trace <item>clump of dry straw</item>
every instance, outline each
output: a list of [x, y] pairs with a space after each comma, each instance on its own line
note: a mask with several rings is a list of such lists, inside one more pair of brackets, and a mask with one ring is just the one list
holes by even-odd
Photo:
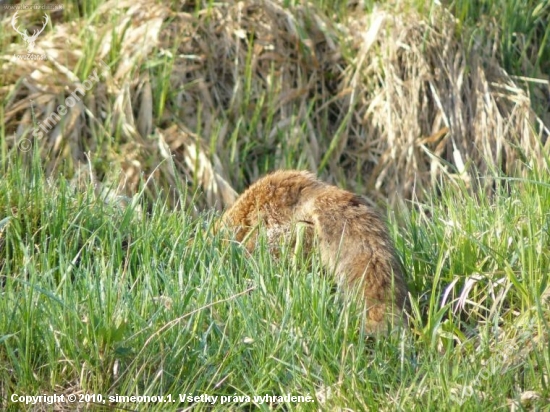
[[[140, 179], [155, 179], [159, 184], [149, 186], [154, 196], [159, 188], [176, 187], [176, 180], [199, 186], [204, 195], [197, 198], [200, 205], [220, 208], [232, 203], [246, 178], [252, 181], [264, 173], [260, 161], [272, 152], [272, 168], [293, 166], [283, 154], [285, 145], [298, 148], [304, 166], [321, 172], [327, 180], [346, 182], [353, 190], [391, 200], [421, 197], [424, 189], [443, 178], [471, 182], [474, 171], [483, 175], [492, 170], [521, 173], [520, 159], [540, 163], [549, 130], [533, 112], [528, 95], [497, 63], [492, 43], [469, 46], [455, 35], [457, 22], [445, 9], [435, 9], [429, 20], [411, 10], [379, 9], [370, 14], [354, 11], [346, 24], [338, 24], [308, 4], [290, 9], [273, 0], [213, 3], [198, 11], [140, 0], [110, 0], [101, 6], [93, 23], [58, 21], [38, 38], [36, 52], [48, 55], [47, 62], [27, 61], [12, 57], [24, 48], [15, 40], [2, 54], [2, 85], [0, 93], [5, 109], [4, 118], [9, 147], [16, 148], [21, 139], [31, 139], [34, 124], [48, 117], [95, 67], [101, 72], [101, 80], [39, 141], [47, 171], [53, 171], [63, 164], [72, 164], [75, 176], [89, 175], [96, 184], [118, 182], [128, 195], [136, 192]], [[11, 16], [5, 15], [3, 23], [7, 25]], [[99, 61], [108, 62], [109, 71]]]

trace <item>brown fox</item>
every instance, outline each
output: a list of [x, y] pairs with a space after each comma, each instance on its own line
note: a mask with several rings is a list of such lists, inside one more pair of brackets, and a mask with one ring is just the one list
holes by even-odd
[[306, 225], [306, 244], [308, 248], [318, 245], [323, 265], [334, 273], [347, 290], [356, 291], [364, 301], [367, 314], [367, 327], [370, 332], [385, 331], [387, 323], [403, 319], [403, 311], [408, 305], [407, 290], [400, 264], [386, 226], [378, 214], [359, 196], [319, 180], [309, 171], [277, 171], [262, 178], [248, 188], [222, 216], [221, 225], [234, 230], [237, 241], [244, 242], [248, 250], [252, 251], [256, 245], [258, 229], [265, 228], [269, 245], [275, 245], [290, 234], [296, 225], [301, 223]]

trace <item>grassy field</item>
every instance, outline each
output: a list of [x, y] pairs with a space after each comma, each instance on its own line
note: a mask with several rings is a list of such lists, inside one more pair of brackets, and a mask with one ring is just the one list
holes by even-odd
[[[390, 217], [393, 236], [407, 268], [413, 306], [410, 328], [376, 340], [364, 335], [358, 313], [343, 302], [330, 278], [320, 269], [317, 255], [307, 262], [273, 259], [263, 246], [251, 257], [242, 248], [208, 234], [214, 217], [208, 213], [195, 218], [183, 211], [171, 211], [161, 202], [152, 203], [147, 214], [134, 206], [108, 205], [90, 190], [81, 193], [62, 179], [48, 183], [36, 160], [33, 167], [15, 160], [0, 183], [1, 238], [0, 377], [4, 407], [17, 411], [23, 406], [10, 400], [12, 395], [66, 394], [102, 394], [109, 404], [108, 395], [172, 396], [175, 403], [146, 404], [152, 410], [184, 410], [189, 407], [211, 410], [199, 401], [179, 403], [179, 394], [220, 396], [213, 408], [328, 410], [489, 410], [501, 409], [542, 410], [548, 407], [550, 355], [548, 343], [550, 249], [550, 179], [547, 172], [533, 173], [528, 180], [496, 179], [494, 196], [474, 196], [459, 187], [448, 187], [428, 204], [412, 204], [408, 212], [398, 212]], [[267, 404], [253, 398], [267, 395], [310, 395], [313, 403], [276, 402]], [[136, 410], [145, 408], [144, 403], [114, 402], [117, 406]]]
[[[365, 51], [347, 36], [360, 26], [362, 13], [384, 26], [379, 4], [316, 1], [314, 6], [292, 1], [266, 2], [271, 14], [210, 2], [160, 2], [148, 9], [122, 1], [64, 2], [64, 14], [51, 12], [53, 29], [38, 44], [51, 58], [47, 64], [5, 58], [0, 76], [0, 312], [0, 408], [7, 410], [301, 410], [352, 411], [377, 410], [550, 410], [550, 283], [550, 180], [547, 99], [549, 48], [548, 2], [502, 0], [473, 7], [468, 1], [442, 2], [459, 21], [451, 23], [432, 2], [383, 3], [399, 23], [363, 37], [376, 45]], [[250, 181], [275, 168], [315, 169], [322, 178], [352, 189], [385, 205], [391, 233], [406, 270], [412, 305], [409, 326], [382, 337], [366, 336], [355, 304], [344, 299], [318, 257], [274, 259], [262, 239], [254, 255], [211, 229], [220, 212]], [[93, 90], [41, 139], [32, 139], [33, 128], [70, 95], [79, 79], [93, 78], [93, 70], [99, 70]], [[10, 30], [10, 10], [0, 31], [2, 49], [23, 53], [21, 38]], [[439, 20], [452, 29], [452, 36], [440, 37]], [[149, 48], [138, 39], [151, 40], [155, 32], [162, 39]], [[273, 63], [273, 49], [285, 56], [279, 68]], [[424, 78], [425, 70], [442, 70], [438, 79]], [[432, 66], [414, 65], [423, 52]], [[263, 50], [265, 60], [255, 60], [256, 45]], [[24, 396], [55, 395], [59, 398], [28, 399]], [[278, 47], [270, 50], [266, 38]]]

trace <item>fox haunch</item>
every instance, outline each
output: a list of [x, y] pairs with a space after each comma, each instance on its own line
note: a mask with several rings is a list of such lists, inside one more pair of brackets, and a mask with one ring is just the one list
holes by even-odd
[[249, 252], [255, 248], [259, 228], [265, 228], [269, 245], [275, 245], [298, 224], [306, 224], [306, 247], [319, 246], [322, 263], [327, 269], [335, 273], [340, 283], [349, 291], [356, 291], [363, 301], [367, 314], [367, 327], [372, 333], [385, 330], [387, 323], [403, 320], [403, 310], [408, 304], [407, 290], [400, 263], [383, 219], [360, 196], [318, 180], [310, 171], [277, 171], [262, 178], [248, 188], [222, 216], [221, 225], [234, 231], [237, 240], [244, 243]]

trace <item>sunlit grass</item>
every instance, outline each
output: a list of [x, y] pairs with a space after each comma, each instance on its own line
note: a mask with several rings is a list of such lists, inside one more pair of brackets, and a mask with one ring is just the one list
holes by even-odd
[[[48, 405], [24, 405], [12, 401], [12, 395], [75, 394], [170, 396], [174, 402], [155, 404], [116, 402], [117, 406], [133, 410], [225, 410], [229, 408], [245, 410], [483, 410], [547, 408], [550, 401], [548, 332], [550, 293], [550, 176], [546, 163], [519, 180], [495, 172], [480, 178], [492, 181], [492, 193], [474, 189], [478, 182], [460, 183], [445, 180], [422, 201], [401, 202], [407, 206], [388, 213], [391, 233], [406, 269], [412, 304], [409, 328], [376, 339], [365, 335], [357, 309], [343, 298], [333, 280], [322, 269], [317, 254], [302, 259], [287, 253], [276, 260], [262, 242], [252, 256], [222, 233], [213, 235], [212, 226], [218, 214], [189, 207], [205, 199], [196, 173], [192, 182], [176, 178], [179, 168], [194, 168], [166, 159], [165, 180], [139, 174], [137, 195], [130, 199], [105, 196], [106, 187], [99, 187], [94, 180], [80, 180], [72, 165], [61, 162], [54, 179], [44, 167], [37, 145], [24, 154], [18, 146], [8, 147], [3, 117], [15, 99], [9, 92], [0, 110], [0, 408], [11, 410], [47, 409]], [[274, 80], [266, 90], [251, 90], [252, 41], [245, 73], [239, 84], [246, 98], [214, 116], [208, 130], [201, 129], [202, 105], [196, 107], [196, 133], [203, 135], [205, 145], [193, 142], [210, 157], [218, 154], [231, 168], [228, 173], [240, 191], [248, 178], [278, 168], [306, 168], [310, 165], [305, 143], [282, 132], [256, 139], [257, 130], [275, 130], [277, 98], [286, 85]], [[498, 57], [513, 74], [535, 75], [546, 67], [548, 54], [548, 26], [542, 24], [547, 6], [538, 7], [528, 0], [486, 3], [476, 8], [471, 2], [446, 2], [463, 24], [461, 30], [473, 39], [494, 36], [492, 21], [499, 26]], [[88, 159], [98, 178], [119, 168], [137, 148], [117, 130], [112, 136], [106, 132], [116, 102], [109, 100], [91, 126], [95, 151]], [[151, 78], [152, 114], [156, 125], [167, 127], [179, 118], [169, 114], [167, 107], [180, 107], [170, 83], [174, 59], [165, 51], [144, 63]], [[99, 26], [94, 13], [103, 1], [65, 4], [65, 21], [77, 21], [82, 15]], [[89, 75], [99, 44], [91, 35], [74, 69], [80, 79]], [[265, 395], [310, 395], [315, 402], [266, 404], [252, 398]], [[326, 125], [327, 133], [313, 138], [328, 142], [319, 167], [325, 168], [339, 142], [328, 133], [329, 112], [319, 117]], [[348, 2], [318, 1], [315, 5], [338, 20], [349, 14]], [[225, 405], [180, 402], [179, 394], [231, 397]], [[290, 114], [291, 130], [302, 133], [309, 128], [308, 117], [295, 120]], [[109, 59], [113, 72], [121, 62], [115, 35]], [[6, 47], [15, 37], [10, 28], [0, 28], [0, 43]], [[214, 4], [196, 2], [189, 13], [202, 13]], [[334, 174], [331, 178], [342, 185], [365, 185]], [[430, 6], [413, 1], [410, 5], [430, 14]], [[156, 158], [146, 158], [147, 170], [157, 170]], [[251, 401], [234, 401], [234, 396], [251, 396]], [[357, 6], [369, 10], [375, 5], [365, 1]], [[299, 110], [312, 113], [314, 101]], [[87, 154], [90, 142], [79, 142]], [[349, 119], [344, 117], [338, 127], [345, 128]], [[76, 405], [65, 403], [57, 406], [70, 409]], [[475, 19], [483, 11], [486, 19]]]
[[[548, 371], [548, 302], [550, 179], [545, 171], [525, 180], [497, 179], [493, 198], [471, 196], [460, 186], [443, 188], [442, 194], [430, 204], [412, 204], [409, 213], [397, 212], [390, 225], [407, 270], [413, 305], [409, 328], [375, 340], [364, 335], [358, 311], [346, 305], [331, 278], [321, 270], [317, 255], [305, 262], [273, 258], [263, 243], [252, 256], [236, 244], [212, 235], [213, 214], [193, 217], [185, 211], [169, 211], [163, 203], [122, 206], [102, 200], [91, 190], [78, 191], [62, 179], [48, 184], [35, 161], [32, 166], [14, 161], [0, 184], [1, 250], [0, 359], [3, 405], [17, 411], [22, 405], [9, 401], [11, 394], [96, 393], [104, 396], [202, 394], [222, 396], [286, 395], [311, 395], [316, 402], [285, 405], [302, 410], [333, 409], [429, 409], [498, 408], [519, 400], [529, 390], [539, 395], [536, 405], [544, 405], [549, 395], [545, 382]], [[173, 411], [186, 405], [178, 402], [147, 407]], [[233, 408], [268, 407], [251, 402], [232, 403]], [[140, 409], [143, 405], [127, 403], [121, 406]]]

